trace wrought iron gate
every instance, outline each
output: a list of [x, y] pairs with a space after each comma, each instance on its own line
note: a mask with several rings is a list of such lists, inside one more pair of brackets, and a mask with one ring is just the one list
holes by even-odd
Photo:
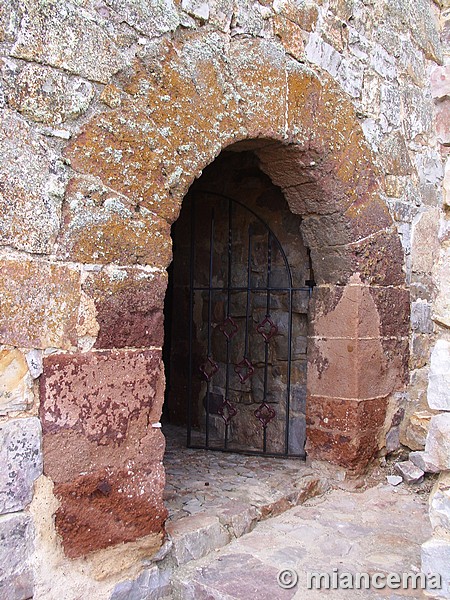
[[[292, 411], [292, 356], [293, 302], [307, 304], [313, 284], [312, 273], [303, 287], [294, 287], [291, 269], [281, 244], [267, 223], [250, 208], [236, 200], [214, 192], [191, 192], [188, 197], [190, 204], [189, 331], [188, 419], [187, 440], [188, 447], [274, 456], [304, 456], [304, 414]], [[273, 374], [278, 374], [275, 388]], [[283, 360], [276, 358], [281, 352]]]

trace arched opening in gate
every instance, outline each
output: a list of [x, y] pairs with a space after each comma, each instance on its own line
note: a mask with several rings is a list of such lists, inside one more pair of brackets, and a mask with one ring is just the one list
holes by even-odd
[[164, 420], [179, 427], [179, 435], [186, 433], [187, 446], [195, 448], [304, 458], [307, 360], [308, 308], [313, 281], [310, 257], [300, 232], [301, 217], [291, 212], [281, 191], [260, 168], [251, 143], [239, 143], [223, 152], [191, 187], [183, 202], [181, 213], [172, 229], [173, 255], [165, 306], [165, 340], [166, 396]]

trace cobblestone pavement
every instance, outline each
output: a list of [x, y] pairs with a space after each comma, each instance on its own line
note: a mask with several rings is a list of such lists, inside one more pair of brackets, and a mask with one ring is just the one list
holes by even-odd
[[[328, 597], [338, 600], [357, 598], [385, 598], [390, 600], [425, 597], [420, 590], [346, 590], [316, 591], [306, 589], [306, 573], [313, 571], [332, 573], [335, 567], [339, 573], [402, 573], [420, 570], [420, 544], [430, 536], [426, 500], [403, 485], [395, 488], [387, 484], [380, 484], [363, 492], [352, 492], [336, 489], [319, 497], [308, 500], [303, 505], [291, 509], [276, 517], [257, 524], [254, 530], [204, 558], [186, 565], [174, 574], [172, 596], [173, 600], [285, 600], [316, 599]], [[277, 573], [284, 568], [295, 569], [299, 577], [297, 586], [292, 589], [281, 589], [277, 583]]]
[[185, 431], [180, 428], [166, 425], [163, 429], [166, 439], [166, 451], [164, 459], [166, 474], [165, 503], [169, 511], [168, 523], [173, 523], [182, 518], [202, 514], [219, 517], [222, 523], [225, 514], [247, 515], [249, 528], [256, 521], [282, 512], [312, 496], [322, 493], [328, 486], [324, 478], [318, 476], [300, 459], [284, 459], [250, 456], [212, 451], [194, 450], [185, 448]]
[[[380, 483], [360, 493], [338, 489], [330, 490], [327, 480], [298, 460], [283, 460], [185, 449], [185, 431], [172, 426], [164, 426], [167, 443], [165, 462], [167, 478], [165, 497], [169, 512], [168, 527], [173, 543], [173, 556], [178, 567], [172, 577], [173, 588], [170, 597], [177, 600], [284, 600], [317, 599], [325, 596], [339, 600], [355, 598], [386, 598], [390, 600], [425, 597], [420, 590], [306, 590], [306, 573], [313, 571], [332, 573], [335, 568], [338, 572], [399, 573], [419, 571], [420, 565], [420, 546], [430, 535], [426, 496], [418, 494], [403, 484], [398, 487]], [[297, 587], [287, 590], [280, 588], [277, 582], [277, 574], [281, 568], [294, 568], [299, 576]]]

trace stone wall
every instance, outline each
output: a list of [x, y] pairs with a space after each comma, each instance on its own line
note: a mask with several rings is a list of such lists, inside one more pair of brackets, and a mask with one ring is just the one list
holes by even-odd
[[426, 471], [441, 472], [429, 500], [429, 512], [433, 533], [433, 537], [422, 545], [422, 568], [424, 572], [436, 572], [441, 574], [444, 583], [439, 597], [450, 598], [450, 477], [450, 321], [450, 228], [448, 218], [450, 214], [450, 158], [449, 154], [450, 134], [450, 2], [443, 2], [443, 9], [441, 17], [443, 54], [444, 58], [443, 65], [435, 67], [431, 72], [431, 94], [435, 103], [436, 125], [436, 134], [444, 164], [443, 195], [439, 221], [438, 238], [435, 243], [434, 260], [431, 271], [435, 290], [434, 301], [431, 310], [431, 318], [434, 323], [435, 336], [433, 340], [429, 362], [428, 383], [425, 393], [428, 409], [432, 414], [425, 442], [425, 449], [411, 453], [410, 459]]
[[[431, 419], [433, 432], [447, 427], [448, 347], [448, 161], [442, 195], [448, 132], [447, 69], [439, 36], [439, 18], [447, 19], [448, 0], [310, 0], [265, 2], [117, 0], [48, 3], [41, 0], [13, 0], [0, 6], [0, 155], [0, 308], [0, 453], [6, 468], [0, 477], [1, 593], [14, 600], [31, 597], [57, 599], [75, 594], [108, 599], [117, 581], [137, 577], [142, 563], [162, 544], [165, 512], [162, 502], [164, 441], [158, 426], [165, 386], [160, 353], [163, 339], [162, 308], [171, 253], [170, 227], [193, 180], [227, 145], [247, 139], [277, 140], [257, 150], [261, 168], [281, 187], [291, 211], [304, 217], [302, 234], [311, 251], [318, 287], [311, 314], [313, 323], [308, 381], [310, 454], [361, 470], [383, 445], [393, 451], [400, 443], [422, 451]], [[334, 371], [336, 356], [346, 356]]]

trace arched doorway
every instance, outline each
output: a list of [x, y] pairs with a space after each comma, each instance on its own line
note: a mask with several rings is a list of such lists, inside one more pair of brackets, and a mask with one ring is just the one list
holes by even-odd
[[[408, 378], [409, 295], [403, 268], [404, 252], [383, 195], [384, 183], [353, 106], [325, 72], [316, 73], [286, 55], [281, 47], [269, 40], [237, 38], [220, 47], [207, 31], [199, 41], [184, 32], [174, 40], [162, 39], [157, 54], [139, 60], [116, 81], [121, 90], [119, 105], [93, 116], [63, 152], [74, 173], [72, 184], [77, 202], [67, 202], [60, 258], [83, 264], [85, 301], [100, 315], [94, 346], [83, 353], [46, 356], [41, 388], [40, 414], [44, 433], [44, 472], [55, 484], [54, 492], [60, 503], [55, 522], [67, 552], [74, 556], [148, 535], [158, 547], [163, 537], [164, 439], [159, 426], [165, 384], [161, 366], [162, 328], [153, 324], [161, 323], [167, 266], [170, 261], [170, 225], [177, 219], [182, 201], [192, 183], [225, 147], [244, 140], [260, 140], [258, 147], [252, 146], [263, 170], [283, 192], [292, 214], [302, 216], [302, 235], [310, 250], [317, 286], [311, 299], [307, 389], [307, 451], [311, 457], [341, 465], [354, 474], [362, 473], [384, 443], [393, 394], [404, 389]], [[119, 394], [121, 403], [101, 405], [103, 389], [126, 390], [134, 402], [133, 388], [149, 385], [144, 407], [133, 411], [127, 395]], [[60, 408], [59, 387], [80, 364], [87, 377], [76, 377], [84, 392], [73, 386], [64, 400], [71, 419]], [[61, 468], [60, 444], [71, 448], [70, 457], [91, 457]], [[106, 496], [95, 491], [104, 482], [106, 470], [113, 492]], [[79, 404], [88, 393], [94, 405], [89, 413]], [[93, 182], [104, 191], [95, 202], [90, 196]], [[147, 290], [143, 303], [135, 302], [136, 287]], [[142, 481], [150, 488], [150, 493], [142, 495]], [[100, 402], [102, 419], [93, 418]], [[121, 428], [120, 445], [112, 433]]]
[[304, 456], [306, 425], [305, 415], [308, 318], [307, 314], [313, 279], [309, 252], [304, 245], [300, 231], [301, 217], [292, 214], [281, 191], [260, 168], [258, 159], [247, 143], [242, 151], [233, 146], [219, 156], [193, 185], [184, 200], [180, 216], [172, 228], [174, 256], [166, 303], [165, 351], [166, 383], [166, 414], [170, 422], [186, 427], [188, 447], [281, 456]]

